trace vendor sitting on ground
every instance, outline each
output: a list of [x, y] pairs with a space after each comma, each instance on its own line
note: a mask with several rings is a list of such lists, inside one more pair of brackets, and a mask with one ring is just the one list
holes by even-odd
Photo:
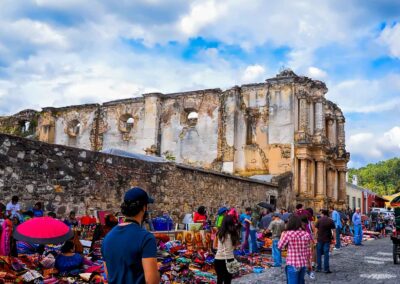
[[198, 212], [194, 212], [193, 221], [193, 222], [198, 223], [205, 223], [207, 221], [206, 208], [204, 206], [200, 206], [197, 211]]
[[61, 249], [61, 254], [56, 257], [55, 266], [55, 267], [59, 272], [61, 274], [66, 275], [70, 275], [70, 274], [74, 275], [79, 274], [81, 267], [82, 269], [83, 261], [83, 257], [79, 254], [74, 252], [75, 250], [74, 244], [71, 240], [67, 240], [64, 244]]
[[77, 221], [75, 212], [73, 211], [71, 211], [68, 217], [64, 221], [64, 223], [70, 227], [74, 227], [78, 225], [78, 221]]

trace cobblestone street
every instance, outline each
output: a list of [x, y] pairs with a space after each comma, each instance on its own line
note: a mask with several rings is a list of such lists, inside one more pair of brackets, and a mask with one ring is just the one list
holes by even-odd
[[[389, 237], [383, 239], [364, 242], [364, 246], [360, 247], [351, 246], [343, 248], [339, 252], [334, 252], [330, 259], [330, 268], [333, 274], [316, 273], [316, 280], [311, 280], [306, 274], [306, 283], [330, 284], [331, 283], [347, 283], [352, 284], [361, 283], [365, 284], [370, 283], [378, 284], [376, 283], [389, 284], [400, 283], [400, 265], [393, 265], [392, 248], [392, 243]], [[253, 283], [273, 284], [286, 283], [286, 280], [283, 268], [272, 268], [261, 274], [252, 274], [235, 280], [233, 283], [238, 284]]]

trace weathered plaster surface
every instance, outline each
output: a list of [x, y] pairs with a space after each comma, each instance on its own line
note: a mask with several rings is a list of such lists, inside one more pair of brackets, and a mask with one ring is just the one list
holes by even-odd
[[[31, 137], [42, 141], [98, 151], [109, 148], [114, 148], [151, 155], [163, 156], [170, 160], [187, 165], [229, 173], [241, 176], [293, 174], [292, 186], [296, 194], [296, 200], [318, 207], [333, 203], [343, 206], [345, 202], [345, 182], [343, 177], [349, 157], [345, 144], [345, 119], [341, 110], [337, 105], [325, 99], [325, 95], [328, 90], [323, 82], [302, 76], [298, 76], [290, 70], [284, 70], [275, 77], [268, 79], [263, 83], [237, 86], [227, 90], [211, 89], [171, 94], [146, 94], [141, 97], [110, 102], [99, 105], [88, 105], [60, 108], [47, 108], [39, 113], [34, 112], [37, 118], [36, 134]], [[0, 132], [21, 135], [15, 131], [27, 118], [22, 112], [14, 116], [0, 118]], [[74, 120], [80, 121], [80, 133], [73, 138], [68, 135], [68, 124]], [[120, 123], [130, 117], [133, 123], [128, 126]]]

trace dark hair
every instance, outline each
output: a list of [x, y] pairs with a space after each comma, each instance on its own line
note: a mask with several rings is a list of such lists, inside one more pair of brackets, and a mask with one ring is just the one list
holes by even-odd
[[248, 211], [252, 211], [252, 208], [250, 207], [246, 207], [245, 209], [246, 213]]
[[19, 197], [17, 196], [13, 196], [11, 201], [14, 202], [18, 202], [19, 201]]
[[48, 216], [49, 217], [56, 219], [56, 217], [57, 217], [55, 212], [50, 212], [47, 214]]
[[301, 215], [300, 218], [302, 223], [304, 224], [308, 224], [308, 217], [305, 215]]
[[295, 215], [291, 215], [291, 216], [288, 221], [286, 228], [287, 231], [296, 231], [302, 228], [302, 222], [299, 216]]
[[198, 207], [197, 213], [201, 215], [205, 215], [206, 214], [206, 210], [205, 206], [202, 206]]
[[68, 253], [72, 252], [74, 248], [74, 244], [73, 241], [69, 240], [67, 240], [63, 245], [61, 248], [61, 252], [64, 253]]
[[40, 210], [42, 207], [42, 206], [41, 202], [37, 202], [36, 204], [35, 202], [35, 206], [37, 206]]
[[76, 215], [75, 211], [71, 211], [69, 214], [69, 216], [74, 215]]
[[328, 216], [329, 216], [329, 211], [326, 209], [322, 209], [321, 212], [323, 215]]
[[301, 204], [297, 204], [296, 207], [297, 210], [301, 209], [302, 207], [303, 209], [303, 205]]
[[144, 206], [147, 205], [147, 202], [142, 200], [138, 200], [136, 201], [124, 201], [121, 205], [121, 213], [126, 216], [129, 217], [133, 217], [137, 215], [142, 211]]
[[305, 210], [309, 212], [310, 213], [310, 217], [312, 217], [314, 214], [314, 212], [312, 208], [306, 208]]
[[105, 225], [110, 228], [112, 228], [118, 224], [118, 220], [117, 219], [114, 215], [110, 214], [105, 217]]
[[235, 224], [234, 219], [232, 216], [228, 215], [226, 216], [225, 216], [223, 220], [220, 228], [218, 232], [217, 231], [217, 236], [220, 241], [223, 242], [225, 241], [227, 235], [229, 234], [231, 238], [233, 246], [234, 246], [239, 243], [240, 238], [237, 226]]
[[333, 205], [329, 206], [330, 209], [333, 210], [335, 209]]

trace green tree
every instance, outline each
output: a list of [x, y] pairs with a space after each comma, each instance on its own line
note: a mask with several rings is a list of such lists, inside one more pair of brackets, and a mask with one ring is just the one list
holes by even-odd
[[367, 188], [381, 195], [390, 195], [395, 193], [400, 192], [400, 158], [395, 158], [380, 162], [373, 164], [368, 164], [367, 166], [356, 169], [353, 168], [349, 169], [349, 180], [352, 180], [353, 175], [357, 175], [359, 185], [363, 187]]

